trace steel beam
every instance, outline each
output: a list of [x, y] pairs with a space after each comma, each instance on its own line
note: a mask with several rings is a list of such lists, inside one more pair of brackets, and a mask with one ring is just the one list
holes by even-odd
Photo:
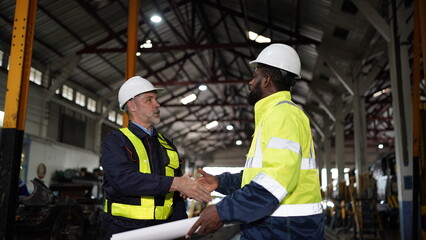
[[390, 77], [392, 92], [392, 101], [395, 129], [395, 147], [396, 169], [398, 193], [400, 225], [400, 230], [401, 240], [413, 239], [413, 233], [412, 229], [413, 223], [413, 176], [412, 155], [412, 131], [411, 127], [412, 119], [411, 95], [410, 82], [410, 73], [408, 55], [408, 46], [400, 44], [404, 39], [408, 39], [408, 36], [401, 35], [400, 29], [408, 27], [403, 14], [404, 7], [397, 7], [397, 0], [391, 0], [389, 6], [389, 13], [392, 17], [390, 27], [390, 40], [388, 45], [390, 72]]
[[387, 23], [371, 5], [368, 1], [364, 0], [352, 0], [352, 1], [355, 5], [364, 15], [376, 29], [385, 40], [388, 44], [391, 40], [391, 36], [389, 26]]

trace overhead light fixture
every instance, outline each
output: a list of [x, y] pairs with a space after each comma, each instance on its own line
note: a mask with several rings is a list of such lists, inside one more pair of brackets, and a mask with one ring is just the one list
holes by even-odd
[[383, 149], [384, 147], [384, 145], [383, 144], [379, 144], [377, 147], [379, 148], [377, 149]]
[[271, 39], [262, 35], [256, 33], [252, 31], [248, 31], [248, 33], [247, 33], [250, 40], [255, 41], [259, 43], [270, 43], [271, 41]]
[[234, 143], [239, 146], [240, 145], [242, 145], [242, 141], [240, 140], [238, 140]]
[[258, 34], [254, 32], [250, 31], [248, 31], [248, 36], [250, 40], [255, 40], [257, 38]]
[[233, 125], [230, 124], [226, 126], [226, 129], [229, 130], [229, 131], [234, 129]]
[[196, 100], [197, 96], [195, 94], [191, 94], [181, 99], [180, 102], [185, 105]]
[[211, 122], [205, 125], [205, 126], [207, 129], [211, 129], [218, 126], [219, 122], [218, 124], [218, 121], [215, 120]]
[[154, 15], [150, 18], [151, 22], [156, 23], [158, 23], [162, 21], [162, 18], [158, 15]]
[[201, 85], [197, 88], [201, 91], [203, 91], [207, 90], [207, 86], [203, 84], [204, 85]]
[[140, 52], [136, 52], [136, 56], [140, 56], [142, 54]]
[[147, 39], [149, 40], [146, 40], [146, 42], [140, 45], [140, 48], [152, 48], [152, 45], [151, 40]]
[[386, 88], [374, 93], [373, 96], [374, 98], [378, 97], [383, 94], [387, 93], [391, 91], [391, 88], [387, 87], [389, 88]]

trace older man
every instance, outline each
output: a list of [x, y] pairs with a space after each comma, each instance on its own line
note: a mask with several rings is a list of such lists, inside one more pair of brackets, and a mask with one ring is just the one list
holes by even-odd
[[154, 87], [148, 80], [136, 75], [124, 82], [119, 91], [118, 96], [120, 108], [128, 114], [130, 120], [128, 127], [113, 131], [106, 136], [103, 142], [101, 164], [104, 170], [104, 181], [103, 188], [105, 192], [105, 202], [99, 239], [110, 239], [112, 234], [145, 227], [180, 219], [187, 218], [185, 203], [179, 193], [199, 201], [208, 202], [210, 198], [210, 192], [188, 176], [181, 173], [179, 158], [176, 148], [172, 143], [155, 129], [154, 125], [160, 122], [160, 105], [157, 100], [157, 92], [162, 90]]

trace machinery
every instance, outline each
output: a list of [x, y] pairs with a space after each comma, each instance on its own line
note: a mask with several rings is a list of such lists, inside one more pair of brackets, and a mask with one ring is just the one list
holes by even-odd
[[[399, 225], [398, 194], [396, 181], [395, 162], [395, 157], [394, 153], [390, 153], [374, 162], [370, 167], [368, 172], [359, 175], [359, 182], [356, 182], [355, 171], [349, 171], [349, 182], [342, 181], [339, 185], [339, 190], [338, 194], [328, 194], [325, 200], [325, 220], [326, 232], [333, 236], [341, 237], [351, 235], [356, 239], [394, 239], [398, 234]], [[360, 189], [357, 191], [356, 185]]]
[[41, 240], [50, 239], [54, 240], [96, 239], [98, 228], [100, 213], [102, 209], [102, 199], [92, 197], [92, 190], [96, 185], [86, 182], [75, 182], [73, 181], [56, 183], [49, 188], [40, 180], [35, 178], [31, 181], [34, 186], [34, 190], [30, 196], [19, 196], [18, 201], [19, 205], [17, 209], [15, 228], [15, 239], [34, 239]]

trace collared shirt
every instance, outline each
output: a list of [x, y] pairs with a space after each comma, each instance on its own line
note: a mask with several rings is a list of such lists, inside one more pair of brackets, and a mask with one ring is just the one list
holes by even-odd
[[150, 130], [149, 130], [141, 125], [136, 123], [132, 121], [130, 121], [140, 128], [146, 133], [150, 136], [153, 136], [153, 128]]

